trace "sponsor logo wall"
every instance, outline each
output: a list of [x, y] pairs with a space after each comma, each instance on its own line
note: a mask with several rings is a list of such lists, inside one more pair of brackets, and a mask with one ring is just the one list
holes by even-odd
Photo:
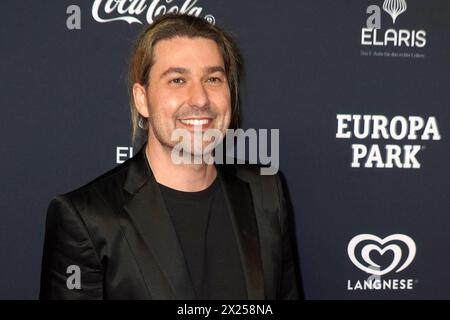
[[174, 12], [198, 16], [231, 32], [241, 48], [245, 69], [241, 90], [243, 128], [247, 134], [254, 132], [270, 143], [272, 147], [255, 149], [255, 160], [264, 159], [274, 170], [282, 172], [292, 204], [303, 291], [306, 299], [450, 299], [448, 264], [450, 248], [450, 97], [449, 84], [450, 56], [450, 2], [446, 0], [362, 0], [330, 1], [296, 0], [283, 1], [191, 0], [40, 0], [27, 3], [10, 1], [1, 23], [1, 99], [2, 169], [0, 251], [0, 298], [35, 299], [38, 294], [45, 216], [48, 203], [53, 196], [75, 189], [134, 155], [143, 143], [131, 144], [126, 79], [127, 57], [139, 32], [159, 15]]

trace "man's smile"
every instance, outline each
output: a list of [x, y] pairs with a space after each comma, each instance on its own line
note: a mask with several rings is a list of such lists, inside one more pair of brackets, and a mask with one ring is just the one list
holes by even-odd
[[208, 129], [211, 125], [213, 121], [213, 118], [205, 117], [192, 117], [188, 118], [178, 119], [178, 121], [181, 125], [187, 129], [192, 130], [196, 129], [197, 130], [204, 130]]

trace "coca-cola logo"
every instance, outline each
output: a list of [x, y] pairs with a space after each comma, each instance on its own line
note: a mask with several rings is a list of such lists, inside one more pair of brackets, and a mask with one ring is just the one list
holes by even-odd
[[203, 8], [197, 5], [198, 0], [183, 0], [185, 1], [167, 0], [163, 1], [157, 0], [94, 0], [92, 8], [92, 15], [95, 20], [100, 23], [103, 23], [115, 21], [125, 21], [130, 24], [135, 23], [143, 24], [143, 21], [147, 21], [148, 24], [151, 24], [157, 16], [168, 13], [175, 13], [191, 15], [198, 17], [202, 17], [211, 24], [215, 24], [215, 18], [210, 14], [203, 15]]

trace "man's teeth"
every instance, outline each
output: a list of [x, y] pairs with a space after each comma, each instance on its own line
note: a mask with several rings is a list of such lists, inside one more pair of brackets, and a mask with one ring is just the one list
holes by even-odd
[[208, 124], [210, 120], [208, 119], [187, 119], [183, 120], [179, 120], [184, 124], [189, 125], [204, 125]]

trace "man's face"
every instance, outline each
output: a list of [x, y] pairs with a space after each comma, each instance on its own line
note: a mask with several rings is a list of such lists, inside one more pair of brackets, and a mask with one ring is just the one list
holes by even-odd
[[[171, 140], [172, 131], [179, 128], [187, 130], [194, 141], [194, 130], [218, 129], [223, 135], [229, 126], [231, 114], [230, 92], [225, 71], [224, 62], [219, 48], [215, 41], [204, 38], [177, 37], [172, 39], [158, 41], [154, 48], [154, 63], [150, 71], [147, 92], [147, 102], [149, 118], [149, 136], [153, 135], [160, 144], [171, 149], [179, 142]], [[204, 148], [210, 142], [200, 141], [200, 145]]]

